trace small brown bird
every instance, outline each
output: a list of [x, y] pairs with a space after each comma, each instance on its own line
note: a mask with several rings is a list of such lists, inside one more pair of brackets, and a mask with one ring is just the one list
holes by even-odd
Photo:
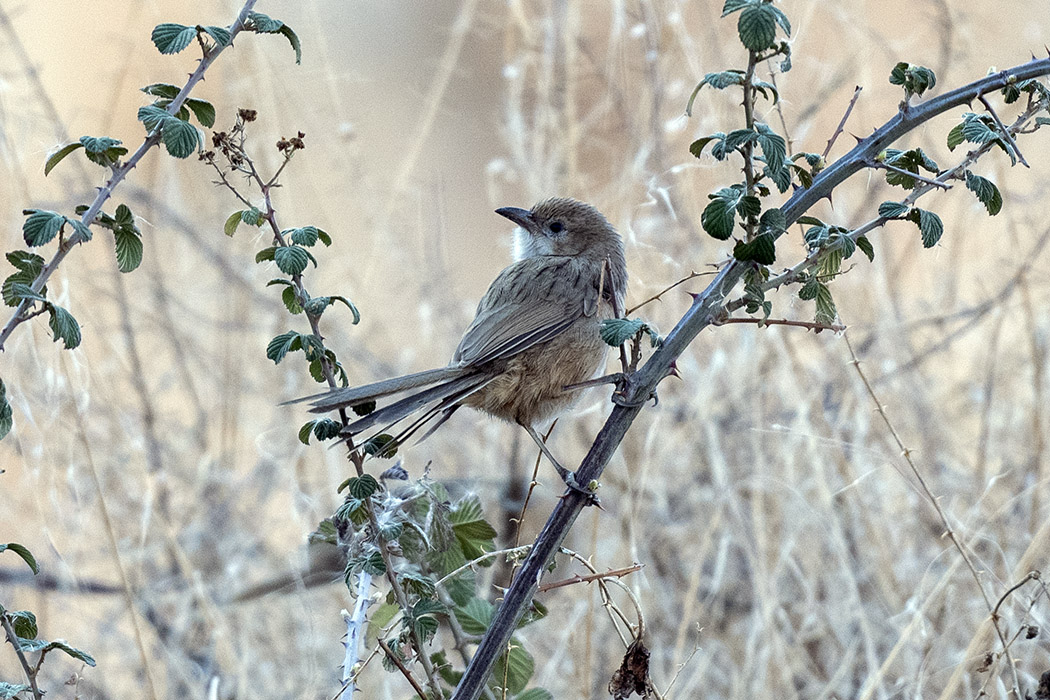
[[311, 398], [313, 413], [357, 406], [408, 391], [414, 392], [347, 425], [342, 434], [348, 438], [378, 427], [383, 433], [412, 414], [419, 414], [394, 437], [394, 444], [399, 444], [436, 417], [425, 438], [463, 404], [524, 427], [570, 486], [575, 486], [569, 474], [548, 451], [535, 426], [554, 417], [573, 403], [581, 390], [566, 388], [592, 378], [603, 365], [608, 347], [599, 336], [600, 321], [615, 317], [614, 308], [623, 309], [628, 278], [621, 237], [600, 212], [584, 202], [563, 198], [542, 201], [530, 210], [507, 207], [495, 211], [517, 224], [515, 247], [516, 261], [499, 274], [480, 302], [475, 316], [447, 367], [421, 372], [358, 387], [338, 389]]

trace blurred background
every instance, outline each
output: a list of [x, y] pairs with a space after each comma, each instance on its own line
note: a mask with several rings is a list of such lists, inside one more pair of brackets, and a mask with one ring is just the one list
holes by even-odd
[[[132, 275], [118, 274], [108, 233], [74, 251], [49, 285], [51, 296], [80, 319], [85, 342], [71, 353], [56, 346], [42, 317], [17, 329], [0, 361], [17, 427], [0, 445], [0, 539], [30, 546], [45, 572], [34, 581], [12, 554], [0, 558], [0, 602], [37, 612], [42, 638], [63, 637], [99, 660], [80, 681], [81, 698], [141, 697], [147, 672], [163, 697], [329, 698], [337, 692], [345, 586], [302, 586], [239, 603], [235, 594], [309, 565], [306, 537], [341, 501], [334, 489], [351, 471], [340, 450], [297, 442], [305, 411], [277, 403], [317, 390], [297, 354], [276, 367], [264, 355], [268, 339], [304, 322], [286, 315], [269, 266], [253, 263], [268, 238], [249, 226], [226, 238], [222, 222], [240, 206], [202, 163], [152, 151], [109, 204], [127, 203], [140, 219], [146, 260]], [[213, 102], [226, 129], [241, 106], [258, 110], [248, 147], [268, 169], [281, 162], [274, 142], [303, 130], [307, 147], [288, 166], [275, 202], [282, 227], [317, 225], [335, 238], [306, 279], [311, 292], [347, 295], [362, 312], [359, 326], [335, 309], [324, 316], [326, 335], [357, 384], [447, 363], [484, 289], [510, 258], [511, 226], [491, 210], [566, 194], [596, 204], [626, 237], [632, 306], [693, 272], [708, 272], [731, 251], [698, 228], [707, 194], [739, 179], [738, 165], [689, 155], [692, 139], [742, 126], [738, 92], [703, 90], [689, 119], [685, 100], [705, 73], [747, 64], [734, 27], [715, 0], [260, 2], [255, 9], [287, 22], [303, 40], [302, 66], [282, 36], [241, 35], [193, 94]], [[604, 475], [603, 510], [584, 512], [566, 543], [601, 569], [645, 565], [627, 579], [644, 612], [654, 682], [664, 697], [923, 698], [1005, 695], [1011, 676], [979, 668], [996, 646], [987, 626], [988, 606], [876, 413], [840, 336], [740, 325], [705, 330], [678, 364], [683, 379], [663, 383], [658, 406], [643, 411]], [[963, 186], [922, 199], [946, 222], [941, 244], [924, 251], [914, 225], [898, 222], [874, 233], [875, 263], [857, 255], [832, 290], [868, 378], [976, 563], [992, 603], [1031, 569], [1050, 569], [1050, 464], [1048, 460], [1048, 137], [1044, 131], [1018, 142], [1032, 168], [1015, 167], [996, 151], [974, 168], [1000, 185], [1006, 205], [993, 219]], [[239, 3], [0, 0], [0, 248], [20, 250], [23, 207], [63, 210], [91, 201], [104, 172], [75, 154], [44, 178], [47, 153], [83, 135], [112, 136], [133, 150], [145, 135], [135, 116], [150, 82], [184, 83], [197, 51], [161, 57], [148, 38], [158, 22], [229, 25]], [[780, 3], [793, 25], [794, 70], [776, 76], [782, 110], [762, 104], [760, 118], [788, 134], [792, 150], [822, 152], [858, 84], [864, 88], [832, 158], [893, 115], [902, 93], [886, 79], [901, 59], [935, 69], [940, 92], [1046, 53], [1050, 16], [1037, 0], [960, 3], [926, 0], [833, 3], [796, 0]], [[624, 652], [592, 586], [576, 584], [541, 595], [553, 615], [524, 634], [537, 663], [535, 680], [559, 698], [601, 697]], [[526, 479], [535, 457], [509, 426], [463, 411], [428, 441], [403, 452], [404, 468], [480, 494], [490, 520], [504, 528], [507, 481]], [[1006, 600], [1000, 613], [1010, 634], [1031, 623], [1044, 631], [1011, 647], [1022, 684], [1029, 692], [1050, 663], [1046, 626], [1050, 602], [1029, 585]], [[862, 172], [810, 213], [834, 224], [857, 227], [901, 192]], [[609, 411], [608, 390], [593, 390], [550, 438], [563, 463], [577, 465]], [[899, 146], [920, 146], [946, 168], [962, 157], [944, 146], [962, 108], [931, 122]], [[700, 276], [638, 312], [666, 333], [705, 284]], [[521, 535], [531, 542], [562, 489], [545, 463]], [[376, 667], [363, 674], [364, 698], [410, 697], [405, 681]], [[814, 306], [786, 291], [773, 297], [775, 317], [811, 320]], [[79, 664], [55, 658], [41, 681], [57, 695]], [[778, 268], [799, 260], [801, 233], [778, 245]], [[17, 682], [20, 673], [10, 647], [0, 647], [0, 678]], [[1007, 122], [1017, 112], [994, 96]]]

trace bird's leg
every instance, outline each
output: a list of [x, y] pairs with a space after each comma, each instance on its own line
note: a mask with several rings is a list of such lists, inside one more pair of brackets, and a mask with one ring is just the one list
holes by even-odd
[[577, 492], [586, 497], [587, 501], [589, 505], [599, 505], [598, 499], [593, 492], [577, 483], [574, 472], [571, 471], [562, 466], [549, 450], [542, 438], [532, 425], [522, 422], [518, 422], [528, 433], [533, 439], [541, 451], [553, 465], [560, 477], [570, 489]]

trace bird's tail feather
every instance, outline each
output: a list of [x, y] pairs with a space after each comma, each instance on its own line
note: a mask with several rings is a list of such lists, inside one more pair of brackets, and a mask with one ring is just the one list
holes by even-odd
[[400, 444], [437, 414], [446, 411], [450, 414], [464, 398], [484, 387], [494, 379], [493, 375], [475, 373], [450, 380], [415, 393], [377, 410], [349, 424], [341, 433], [346, 436], [352, 436], [371, 429], [376, 426], [381, 426], [378, 432], [385, 432], [396, 424], [410, 415], [431, 405], [404, 430], [394, 438], [395, 443]]
[[447, 367], [415, 373], [356, 387], [342, 388], [289, 401], [284, 404], [298, 403], [305, 401], [312, 401], [310, 412], [322, 413], [363, 404], [390, 395], [413, 389], [459, 378], [470, 372], [469, 369], [457, 367]]

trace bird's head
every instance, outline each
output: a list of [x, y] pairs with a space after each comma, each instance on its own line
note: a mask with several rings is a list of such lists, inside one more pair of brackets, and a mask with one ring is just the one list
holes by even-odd
[[530, 210], [512, 207], [497, 209], [497, 213], [509, 219], [518, 225], [515, 242], [515, 260], [541, 255], [592, 256], [600, 259], [607, 257], [617, 249], [622, 257], [622, 243], [619, 235], [605, 217], [593, 206], [577, 200], [566, 198], [553, 198], [542, 201]]

